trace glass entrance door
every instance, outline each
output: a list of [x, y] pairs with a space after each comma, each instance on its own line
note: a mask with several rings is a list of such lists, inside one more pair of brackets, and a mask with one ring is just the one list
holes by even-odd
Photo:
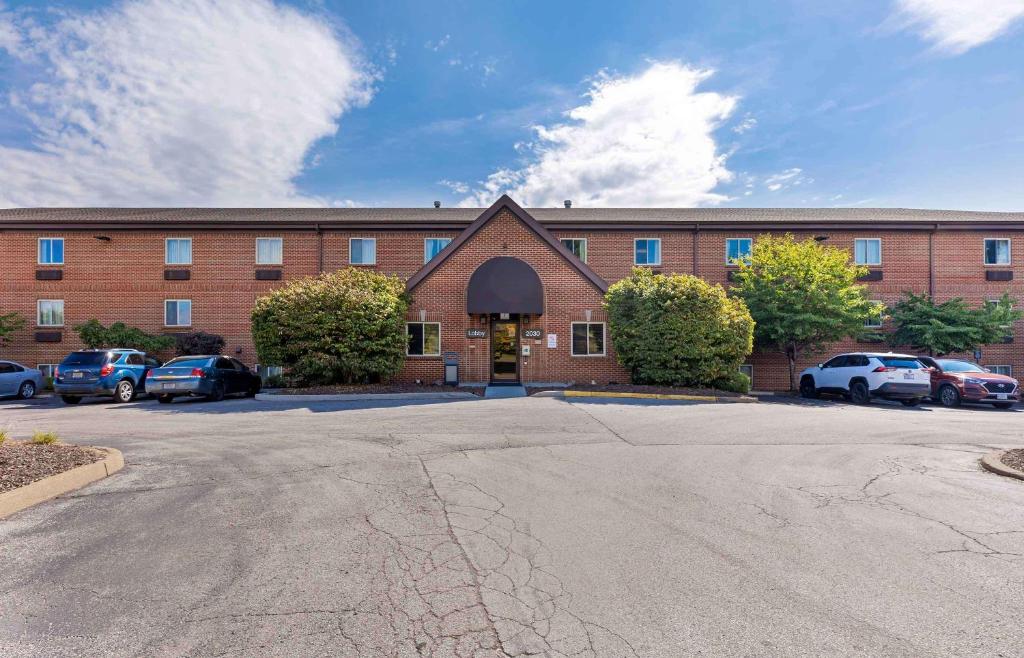
[[492, 325], [492, 381], [499, 382], [518, 382], [518, 352], [519, 348], [518, 335], [518, 319], [513, 320], [493, 320]]

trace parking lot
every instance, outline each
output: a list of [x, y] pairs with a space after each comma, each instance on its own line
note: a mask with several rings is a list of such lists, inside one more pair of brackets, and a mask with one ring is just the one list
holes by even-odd
[[88, 488], [0, 521], [0, 655], [97, 655], [586, 656], [778, 655], [1019, 655], [1024, 637], [1024, 483], [983, 472], [977, 458], [996, 448], [1024, 446], [1024, 412], [793, 400], [727, 405], [538, 398], [425, 402], [182, 401], [166, 406], [147, 399], [119, 406], [102, 400], [67, 408], [52, 398], [0, 402], [0, 426], [22, 439], [36, 429], [56, 431], [65, 441], [116, 447], [126, 454], [126, 470]]

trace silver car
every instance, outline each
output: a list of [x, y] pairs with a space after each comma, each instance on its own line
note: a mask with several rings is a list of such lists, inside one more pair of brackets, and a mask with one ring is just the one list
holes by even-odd
[[0, 360], [0, 397], [9, 396], [15, 396], [22, 399], [28, 399], [34, 397], [36, 393], [44, 388], [44, 379], [40, 370], [27, 367], [12, 361], [6, 361]]

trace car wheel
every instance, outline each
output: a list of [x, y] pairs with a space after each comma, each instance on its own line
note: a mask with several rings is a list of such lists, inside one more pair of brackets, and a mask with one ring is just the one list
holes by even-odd
[[254, 398], [261, 390], [261, 382], [257, 381], [249, 387], [249, 388], [246, 392], [245, 396], [250, 398]]
[[854, 404], [863, 405], [870, 403], [870, 396], [868, 388], [864, 382], [857, 381], [851, 384], [850, 389], [850, 399]]
[[158, 402], [162, 404], [167, 404], [173, 402], [173, 396], [164, 394], [165, 395], [157, 395], [156, 397]]
[[18, 396], [21, 399], [29, 399], [35, 396], [36, 387], [33, 381], [26, 381], [19, 387]]
[[961, 403], [961, 396], [955, 387], [947, 384], [940, 389], [938, 397], [941, 404], [946, 407], [958, 407]]
[[800, 383], [799, 391], [802, 398], [810, 399], [814, 399], [818, 397], [818, 395], [813, 378], [808, 376], [803, 378]]
[[135, 396], [135, 388], [131, 381], [126, 379], [118, 383], [115, 389], [114, 396], [114, 401], [120, 403], [126, 403], [132, 401]]
[[920, 399], [901, 399], [900, 402], [903, 406], [910, 407], [914, 407], [919, 405], [921, 401]]
[[66, 404], [72, 405], [77, 404], [81, 401], [81, 397], [77, 396], [63, 395], [61, 397], [62, 401]]
[[219, 401], [224, 400], [225, 392], [224, 383], [218, 382], [213, 385], [212, 393], [206, 398], [210, 401]]
[[1014, 406], [1014, 402], [999, 402], [997, 403], [993, 403], [993, 406], [998, 409], [1004, 409], [1002, 410], [1010, 409]]

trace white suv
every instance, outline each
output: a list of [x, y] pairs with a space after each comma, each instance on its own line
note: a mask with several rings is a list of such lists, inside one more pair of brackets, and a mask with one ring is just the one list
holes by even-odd
[[800, 375], [800, 395], [806, 398], [815, 398], [820, 393], [831, 393], [846, 396], [855, 404], [867, 404], [872, 397], [897, 400], [906, 406], [914, 406], [931, 394], [931, 376], [925, 366], [915, 356], [889, 353], [849, 353], [836, 356], [824, 363], [804, 370]]

